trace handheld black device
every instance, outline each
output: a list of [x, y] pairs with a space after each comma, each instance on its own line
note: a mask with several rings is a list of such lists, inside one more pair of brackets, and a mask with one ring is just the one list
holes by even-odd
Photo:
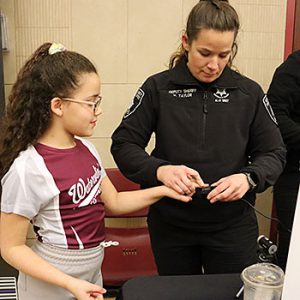
[[216, 187], [214, 187], [210, 185], [209, 186], [200, 188], [197, 188], [197, 190], [199, 190], [202, 196], [203, 195], [207, 195]]

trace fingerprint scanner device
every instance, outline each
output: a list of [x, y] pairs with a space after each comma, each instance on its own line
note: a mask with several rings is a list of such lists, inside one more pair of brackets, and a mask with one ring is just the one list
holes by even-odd
[[205, 195], [205, 196], [209, 194], [215, 187], [214, 187], [210, 185], [209, 186], [200, 188], [196, 188], [196, 190], [199, 190], [201, 195]]

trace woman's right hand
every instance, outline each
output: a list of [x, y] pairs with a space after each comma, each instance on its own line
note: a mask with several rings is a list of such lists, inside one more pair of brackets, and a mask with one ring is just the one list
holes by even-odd
[[75, 296], [77, 300], [103, 300], [103, 294], [107, 292], [106, 291], [105, 289], [95, 284], [93, 284], [87, 281], [75, 278], [72, 278], [67, 284], [67, 289]]
[[157, 179], [165, 185], [170, 188], [181, 194], [186, 195], [192, 195], [195, 191], [195, 187], [205, 187], [209, 184], [205, 184], [197, 171], [193, 169], [187, 167], [183, 165], [162, 165], [157, 170]]

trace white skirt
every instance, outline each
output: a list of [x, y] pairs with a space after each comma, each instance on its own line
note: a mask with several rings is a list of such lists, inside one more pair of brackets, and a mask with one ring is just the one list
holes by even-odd
[[[32, 246], [32, 250], [49, 263], [68, 275], [88, 281], [95, 284], [102, 286], [102, 282], [101, 267], [104, 255], [104, 249], [102, 245], [92, 248], [80, 250], [66, 249], [56, 247], [51, 245], [47, 245], [38, 241]], [[20, 271], [18, 279], [18, 290], [19, 300], [72, 300], [77, 299], [67, 290], [62, 288], [45, 282], [31, 277], [21, 272]]]

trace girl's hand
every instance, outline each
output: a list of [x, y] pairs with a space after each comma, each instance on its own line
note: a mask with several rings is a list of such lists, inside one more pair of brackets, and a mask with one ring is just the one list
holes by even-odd
[[105, 289], [95, 284], [90, 283], [87, 281], [79, 279], [74, 278], [68, 283], [67, 288], [78, 300], [103, 300], [103, 294], [107, 292], [106, 291]]
[[[193, 169], [187, 167], [183, 165], [165, 165], [161, 166], [157, 169], [157, 179], [170, 188], [182, 195], [192, 195], [195, 191], [195, 187], [205, 187], [209, 185], [205, 184], [197, 171]], [[174, 198], [176, 197], [171, 197]]]
[[182, 195], [184, 194], [179, 193], [171, 188], [170, 188], [166, 186], [160, 186], [166, 190], [162, 191], [164, 192], [166, 197], [178, 200], [184, 202], [188, 202], [192, 200], [192, 195], [196, 192], [191, 192], [187, 195]]

